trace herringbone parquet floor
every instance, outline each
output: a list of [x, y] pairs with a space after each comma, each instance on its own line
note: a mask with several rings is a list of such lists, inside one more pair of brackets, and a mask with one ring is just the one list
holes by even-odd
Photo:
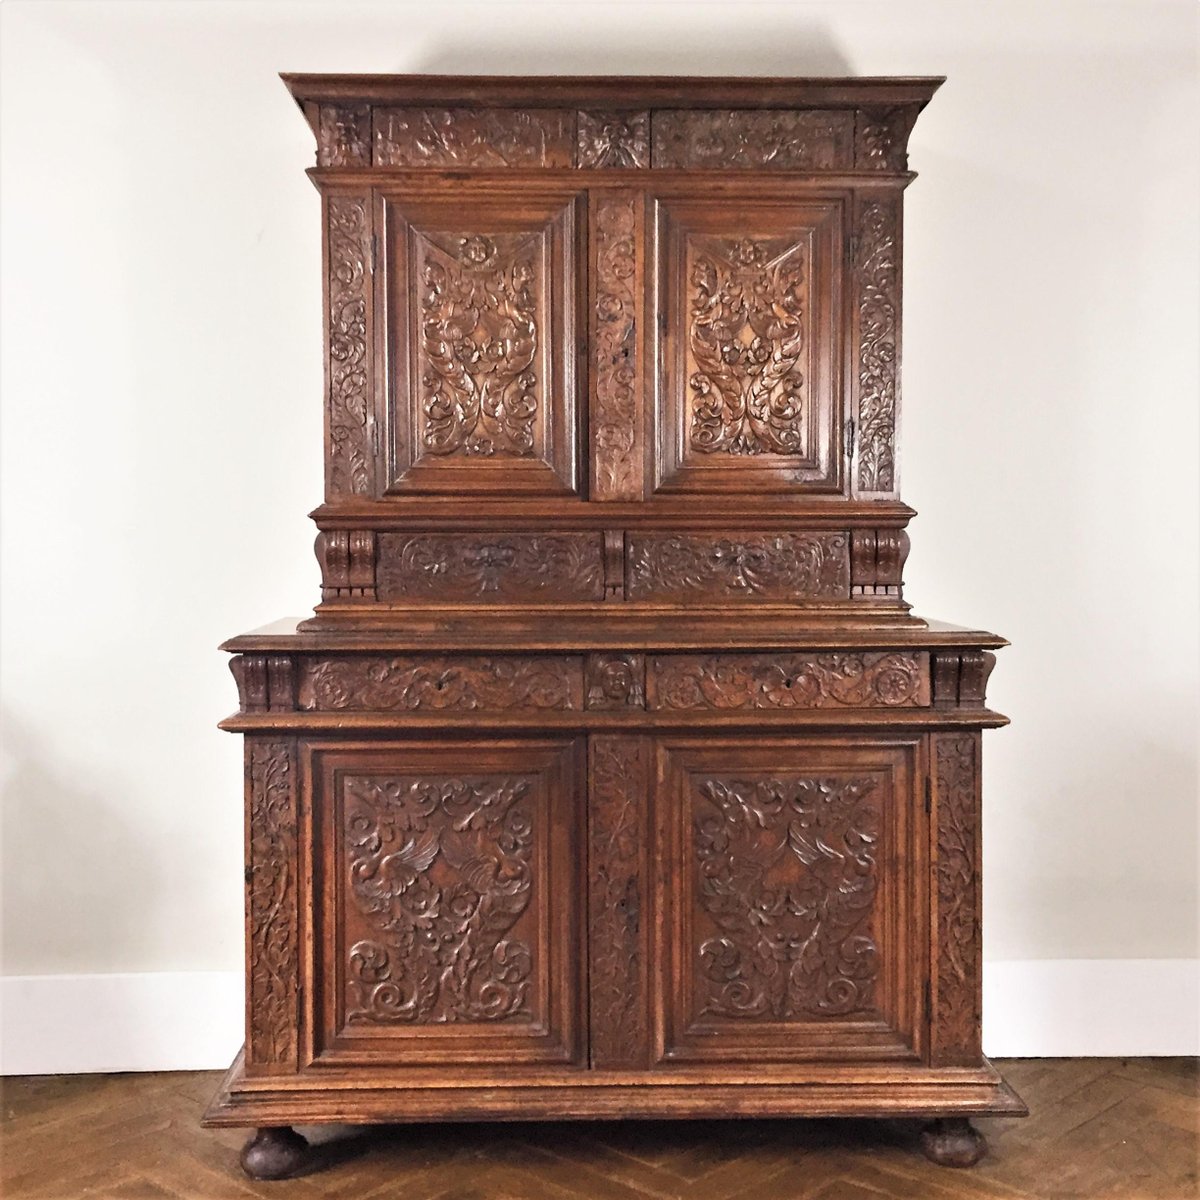
[[971, 1172], [940, 1169], [920, 1157], [912, 1122], [820, 1121], [738, 1121], [430, 1126], [318, 1131], [329, 1170], [281, 1183], [252, 1183], [237, 1168], [240, 1131], [205, 1131], [196, 1122], [219, 1077], [210, 1073], [14, 1078], [3, 1083], [2, 1174], [4, 1200], [233, 1200], [253, 1196], [295, 1200], [329, 1197], [363, 1200], [729, 1200], [954, 1200], [1192, 1200], [1196, 1197], [1200, 1110], [1195, 1060], [1105, 1060], [1014, 1060], [1001, 1067], [1033, 1111], [1027, 1120], [981, 1120], [992, 1154]]

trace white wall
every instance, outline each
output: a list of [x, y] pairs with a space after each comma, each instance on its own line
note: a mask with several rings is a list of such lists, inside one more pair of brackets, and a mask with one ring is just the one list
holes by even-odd
[[[2, 6], [3, 462], [4, 974], [15, 977], [237, 971], [240, 952], [241, 787], [238, 743], [213, 727], [235, 701], [217, 641], [266, 620], [311, 608], [318, 586], [306, 513], [319, 499], [321, 407], [319, 232], [309, 133], [275, 74], [278, 70], [949, 75], [913, 136], [907, 229], [904, 494], [918, 508], [908, 592], [922, 612], [999, 631], [1013, 640], [994, 677], [992, 700], [1015, 724], [987, 738], [987, 956], [998, 961], [1114, 960], [1133, 989], [1150, 989], [1130, 960], [1196, 957], [1197, 129], [1194, 5], [1179, 3], [685, 3], [42, 3], [12, 0]], [[38, 995], [67, 995], [67, 982], [47, 980]], [[6, 1037], [29, 1040], [14, 1016]]]

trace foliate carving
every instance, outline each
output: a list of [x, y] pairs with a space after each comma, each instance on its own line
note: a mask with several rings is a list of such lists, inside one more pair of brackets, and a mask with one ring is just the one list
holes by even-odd
[[912, 106], [883, 109], [858, 110], [856, 117], [855, 165], [860, 168], [894, 171], [907, 170], [907, 142], [918, 111]]
[[640, 654], [599, 653], [588, 656], [586, 666], [586, 704], [588, 709], [613, 710], [645, 707], [645, 657]]
[[249, 837], [247, 871], [247, 904], [250, 1010], [247, 1057], [250, 1063], [295, 1068], [297, 1063], [299, 962], [297, 804], [291, 747], [288, 742], [270, 742], [249, 738], [247, 744], [249, 804]]
[[328, 489], [330, 496], [371, 492], [369, 365], [367, 335], [370, 228], [366, 198], [339, 194], [328, 198], [329, 265], [329, 440]]
[[873, 777], [807, 778], [790, 776], [755, 780], [695, 777], [693, 833], [696, 868], [696, 899], [715, 931], [696, 946], [695, 983], [699, 1016], [784, 1020], [843, 1015], [871, 1008], [879, 954], [870, 932], [870, 919], [878, 884], [876, 853], [882, 822], [879, 790]]
[[380, 600], [411, 598], [446, 601], [460, 600], [494, 602], [597, 600], [604, 598], [604, 575], [601, 533], [523, 534], [384, 534], [380, 535], [380, 560], [377, 570]]
[[596, 288], [593, 322], [594, 386], [592, 477], [592, 496], [597, 500], [640, 499], [642, 487], [642, 402], [638, 355], [637, 238], [639, 199], [634, 195], [602, 195], [597, 198], [594, 224]]
[[532, 1020], [529, 998], [533, 961], [530, 945], [512, 932], [529, 905], [533, 887], [534, 826], [531, 779], [502, 777], [392, 778], [348, 776], [344, 783], [347, 886], [370, 934], [347, 947], [346, 1023], [369, 1021], [433, 1024]]
[[630, 534], [628, 540], [628, 599], [735, 599], [789, 601], [847, 598], [849, 586], [848, 540], [844, 533], [714, 535], [708, 534]]
[[371, 163], [371, 110], [369, 106], [347, 106], [321, 105], [319, 118], [317, 162], [321, 167], [369, 167]]
[[898, 394], [899, 258], [899, 200], [892, 198], [869, 200], [860, 208], [856, 262], [859, 352], [858, 487], [859, 492], [891, 492], [896, 486], [894, 450]]
[[892, 653], [670, 655], [653, 658], [649, 675], [649, 708], [682, 710], [775, 709], [837, 707], [920, 707], [929, 705], [929, 665], [927, 652]]
[[421, 331], [418, 359], [423, 449], [433, 455], [530, 456], [535, 452], [535, 430], [544, 381], [539, 379], [535, 364], [539, 349], [538, 294], [540, 284], [541, 238], [537, 233], [502, 233], [453, 237], [420, 233]]
[[652, 162], [655, 168], [840, 169], [852, 166], [854, 155], [854, 114], [849, 110], [808, 111], [762, 110], [663, 110], [654, 112], [652, 127]]
[[303, 660], [298, 702], [302, 711], [378, 710], [383, 711], [475, 711], [520, 709], [543, 710], [580, 710], [583, 706], [583, 683], [579, 660], [568, 656], [403, 656], [362, 655]]
[[379, 108], [375, 115], [375, 165], [392, 167], [571, 167], [575, 157], [573, 113], [557, 110], [522, 110], [483, 108]]
[[696, 452], [756, 455], [763, 453], [793, 455], [806, 453], [803, 357], [806, 349], [807, 287], [802, 245], [787, 238], [765, 239], [708, 237], [691, 239], [688, 334], [691, 404], [690, 446]]
[[934, 1058], [938, 1064], [975, 1063], [979, 1056], [980, 988], [978, 883], [976, 853], [978, 823], [976, 735], [939, 735], [935, 740], [937, 857], [938, 963], [934, 1036]]
[[628, 736], [597, 736], [591, 739], [589, 770], [589, 974], [592, 1065], [603, 1067], [644, 1064], [648, 1037], [646, 1009], [642, 862], [645, 851], [645, 798], [647, 794], [648, 753], [644, 739]]
[[602, 112], [579, 112], [577, 116], [577, 166], [581, 168], [646, 168], [650, 166], [650, 115], [647, 111], [633, 112], [606, 111]]

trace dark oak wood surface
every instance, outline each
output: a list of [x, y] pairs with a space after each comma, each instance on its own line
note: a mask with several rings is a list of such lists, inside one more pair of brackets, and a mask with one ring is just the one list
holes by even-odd
[[980, 1049], [981, 731], [1006, 723], [985, 701], [999, 636], [920, 619], [903, 596], [911, 509], [901, 501], [899, 447], [903, 210], [909, 131], [940, 80], [525, 79], [285, 76], [316, 137], [326, 328], [324, 503], [314, 512], [322, 589], [313, 616], [229, 640], [240, 710], [221, 724], [245, 736], [247, 1043], [205, 1116], [209, 1125], [257, 1127], [242, 1164], [260, 1178], [303, 1170], [307, 1150], [286, 1128], [296, 1123], [684, 1116], [928, 1116], [924, 1153], [945, 1165], [972, 1166], [985, 1146], [966, 1118], [1025, 1109]]

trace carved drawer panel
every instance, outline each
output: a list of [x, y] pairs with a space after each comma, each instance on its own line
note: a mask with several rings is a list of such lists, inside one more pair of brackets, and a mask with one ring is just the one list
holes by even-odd
[[661, 320], [657, 390], [658, 491], [838, 491], [841, 486], [840, 457], [835, 452], [835, 434], [842, 425], [841, 272], [844, 203], [838, 199], [777, 202], [758, 199], [712, 201], [670, 198], [658, 201], [656, 283]]
[[577, 449], [575, 359], [578, 247], [577, 192], [526, 191], [474, 199], [408, 192], [383, 199], [387, 248], [383, 283], [388, 356], [387, 387], [390, 424], [390, 491], [551, 493], [575, 490]]
[[748, 533], [708, 534], [630, 533], [627, 538], [626, 593], [629, 600], [662, 601], [762, 601], [789, 602], [847, 599], [850, 587], [848, 538], [844, 533]]
[[676, 740], [661, 745], [655, 806], [661, 878], [673, 881], [659, 887], [659, 1055], [665, 1061], [796, 1061], [808, 1059], [910, 1059], [921, 1055], [924, 971], [927, 960], [925, 873], [926, 818], [916, 790], [917, 744], [899, 739], [840, 743], [829, 739]]
[[317, 745], [311, 749], [317, 938], [317, 1011], [315, 1052], [320, 1059], [351, 1062], [572, 1062], [580, 1055], [581, 838], [584, 818], [580, 743], [530, 740], [511, 741]]
[[417, 534], [380, 534], [376, 585], [380, 601], [411, 600], [496, 603], [592, 601], [602, 599], [605, 593], [604, 543], [602, 533], [577, 533]]
[[930, 703], [929, 655], [924, 652], [882, 653], [839, 653], [821, 654], [727, 654], [655, 656], [651, 661], [647, 687], [647, 707], [653, 710], [806, 709], [828, 707], [927, 707]]
[[458, 712], [518, 710], [581, 710], [584, 706], [583, 666], [579, 657], [543, 655], [447, 656], [428, 655], [406, 656], [356, 655], [300, 660], [298, 706], [303, 711], [375, 710], [380, 711], [435, 711]]

